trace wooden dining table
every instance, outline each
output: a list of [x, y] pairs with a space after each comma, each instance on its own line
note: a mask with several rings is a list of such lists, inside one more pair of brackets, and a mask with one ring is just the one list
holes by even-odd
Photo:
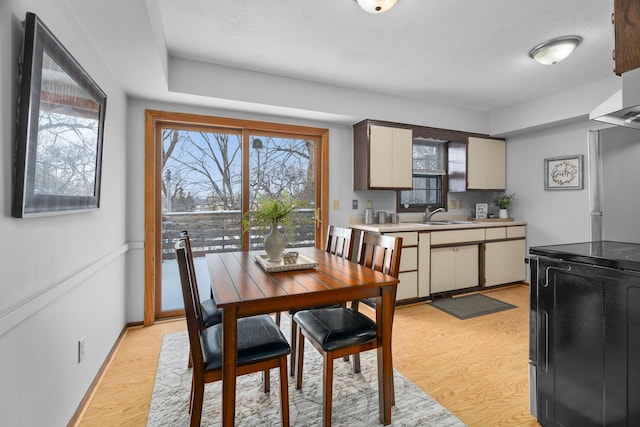
[[214, 303], [222, 309], [223, 341], [222, 411], [222, 426], [233, 426], [235, 421], [237, 318], [256, 315], [371, 298], [376, 298], [376, 315], [378, 347], [377, 352], [380, 421], [385, 425], [391, 424], [391, 409], [393, 402], [392, 325], [398, 279], [315, 248], [296, 248], [301, 255], [317, 263], [317, 267], [292, 271], [268, 272], [254, 259], [261, 252], [230, 252], [206, 254]]

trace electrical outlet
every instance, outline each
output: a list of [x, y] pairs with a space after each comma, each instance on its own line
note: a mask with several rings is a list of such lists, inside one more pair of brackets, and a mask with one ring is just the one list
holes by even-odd
[[357, 210], [358, 208], [358, 200], [356, 199], [357, 200], [352, 200], [352, 209]]
[[85, 337], [82, 337], [78, 342], [78, 363], [81, 363], [83, 360], [85, 356]]
[[334, 201], [333, 199], [333, 210], [335, 211], [339, 210], [339, 200], [335, 199]]

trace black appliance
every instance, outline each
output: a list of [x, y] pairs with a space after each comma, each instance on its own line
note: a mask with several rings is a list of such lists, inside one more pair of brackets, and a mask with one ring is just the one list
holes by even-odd
[[531, 247], [529, 262], [531, 277], [530, 347], [531, 411], [542, 426], [586, 427], [591, 426], [640, 426], [640, 244], [606, 241]]

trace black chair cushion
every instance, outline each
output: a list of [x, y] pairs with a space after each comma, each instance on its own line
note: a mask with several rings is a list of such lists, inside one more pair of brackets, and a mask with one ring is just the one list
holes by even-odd
[[[240, 366], [288, 355], [291, 350], [287, 341], [278, 327], [269, 315], [261, 315], [238, 319], [237, 326], [237, 365]], [[206, 370], [213, 370], [220, 369], [222, 365], [222, 324], [220, 323], [204, 330], [201, 335], [204, 360]]]
[[324, 351], [331, 351], [356, 345], [365, 343], [376, 339], [377, 335], [376, 323], [365, 315], [350, 309], [342, 308], [333, 308], [329, 309], [305, 310], [297, 312], [294, 316], [294, 320], [305, 330], [309, 338], [319, 343]]
[[222, 311], [217, 307], [212, 299], [210, 299], [201, 303], [201, 308], [203, 320], [206, 327], [209, 327], [218, 324], [222, 322]]

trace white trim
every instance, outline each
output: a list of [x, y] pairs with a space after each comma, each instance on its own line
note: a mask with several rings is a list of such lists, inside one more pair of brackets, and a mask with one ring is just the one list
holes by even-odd
[[127, 243], [120, 247], [91, 263], [83, 269], [78, 271], [63, 279], [18, 305], [0, 314], [0, 337], [14, 327], [25, 320], [62, 295], [85, 281], [85, 280], [129, 250], [131, 244]]

